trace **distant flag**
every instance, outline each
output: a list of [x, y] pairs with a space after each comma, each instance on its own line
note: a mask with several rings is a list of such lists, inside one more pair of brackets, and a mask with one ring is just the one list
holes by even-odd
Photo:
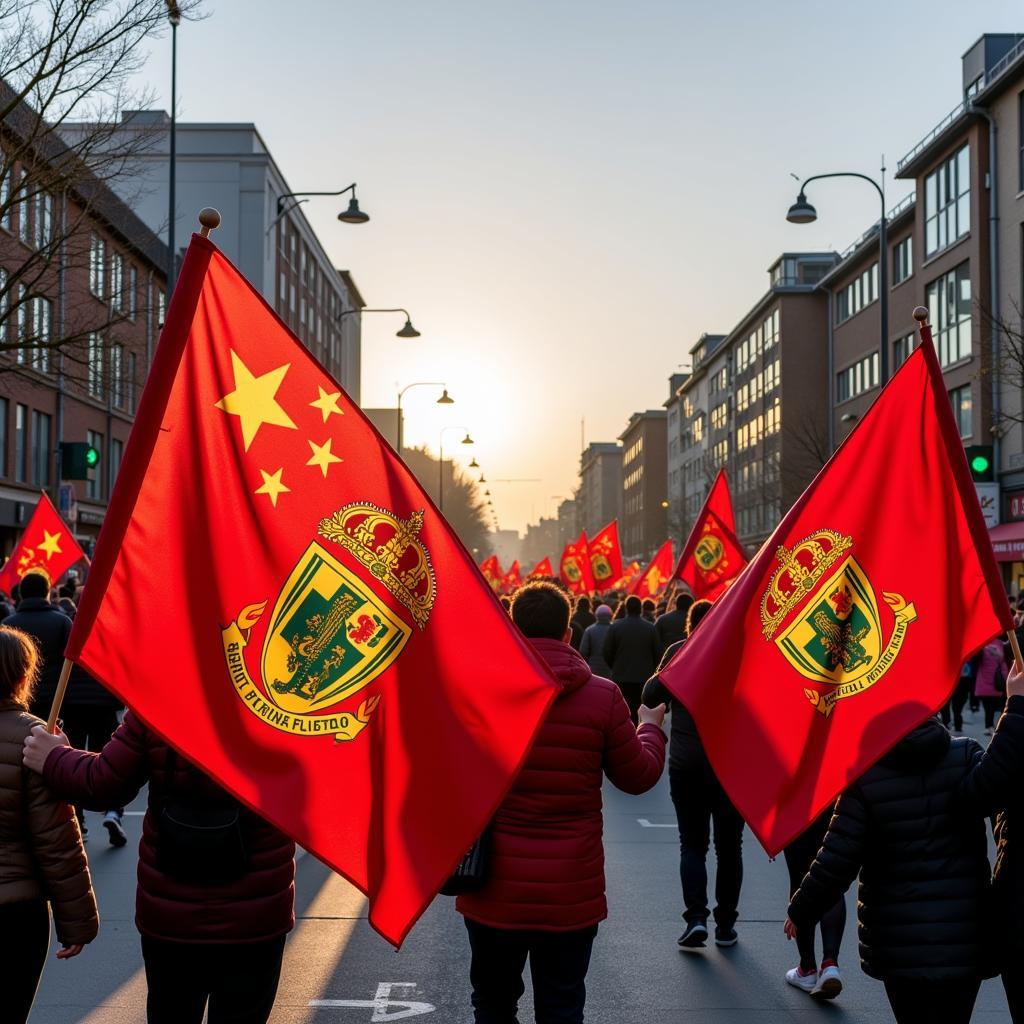
[[577, 540], [566, 545], [561, 558], [560, 569], [561, 580], [572, 593], [579, 595], [590, 593], [594, 588], [594, 584], [590, 562], [587, 536], [584, 530]]
[[725, 470], [721, 468], [696, 519], [675, 567], [673, 579], [685, 582], [696, 599], [716, 600], [746, 567], [747, 559], [743, 547], [736, 536], [732, 505]]
[[625, 568], [622, 575], [613, 585], [611, 589], [616, 590], [628, 590], [636, 579], [642, 568], [641, 562], [634, 560]]
[[0, 590], [10, 595], [13, 588], [27, 572], [34, 570], [43, 572], [54, 585], [65, 572], [85, 557], [71, 530], [63, 521], [47, 495], [42, 492], [32, 516], [14, 550], [0, 571]]
[[548, 578], [555, 577], [555, 573], [549, 557], [543, 557], [526, 576], [527, 580], [538, 578]]
[[659, 549], [645, 570], [636, 577], [630, 588], [630, 594], [643, 598], [653, 598], [661, 592], [669, 581], [673, 563], [673, 542], [669, 539]]
[[495, 592], [499, 591], [505, 574], [501, 568], [497, 555], [491, 555], [481, 563], [479, 567], [481, 572], [488, 583]]
[[622, 575], [622, 559], [618, 534], [617, 521], [614, 520], [590, 539], [588, 546], [594, 589], [606, 592]]
[[206, 774], [368, 895], [370, 924], [397, 945], [489, 822], [520, 768], [557, 689], [547, 668], [499, 607], [462, 544], [403, 463], [351, 400], [212, 243], [195, 235], [184, 261], [66, 652]]
[[522, 584], [520, 565], [518, 560], [515, 560], [502, 578], [501, 585], [501, 594], [510, 594]]
[[736, 583], [719, 600], [688, 643], [662, 673], [662, 680], [692, 713], [716, 776], [769, 854], [780, 851], [905, 734], [946, 702], [963, 664], [992, 637], [1012, 627], [1012, 619], [928, 329], [922, 329], [923, 343], [904, 363], [850, 435], [800, 497]]

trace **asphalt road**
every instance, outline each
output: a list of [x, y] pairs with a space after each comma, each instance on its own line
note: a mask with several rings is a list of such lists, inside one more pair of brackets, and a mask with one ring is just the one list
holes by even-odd
[[[788, 880], [783, 862], [771, 863], [748, 832], [745, 841], [745, 879], [738, 927], [740, 942], [732, 949], [682, 955], [675, 942], [681, 931], [677, 833], [665, 778], [654, 791], [637, 799], [606, 789], [605, 821], [610, 917], [600, 929], [588, 982], [587, 1020], [601, 1024], [733, 1024], [826, 1021], [862, 1024], [891, 1020], [882, 986], [861, 974], [856, 957], [853, 902], [841, 959], [846, 988], [837, 1003], [820, 1006], [784, 983], [784, 972], [795, 963], [795, 949], [781, 934]], [[457, 1024], [469, 1023], [468, 948], [464, 929], [451, 899], [439, 897], [397, 954], [367, 926], [364, 898], [310, 856], [299, 856], [297, 926], [290, 939], [273, 1024], [367, 1024], [403, 1020]], [[119, 851], [108, 846], [97, 815], [88, 816], [92, 840], [88, 848], [102, 915], [101, 935], [79, 958], [66, 962], [49, 960], [31, 1021], [35, 1024], [145, 1024], [145, 984], [138, 938], [133, 922], [135, 855], [142, 817], [128, 817], [129, 846]], [[1002, 1024], [1010, 1021], [998, 982], [984, 984], [973, 1020]], [[968, 716], [967, 733], [980, 737], [980, 716]], [[529, 993], [519, 1015], [524, 1022], [533, 1021]]]

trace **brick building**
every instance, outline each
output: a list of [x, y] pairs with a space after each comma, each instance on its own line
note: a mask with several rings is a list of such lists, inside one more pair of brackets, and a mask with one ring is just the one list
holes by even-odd
[[624, 559], [647, 560], [667, 538], [667, 413], [665, 408], [634, 413], [619, 439], [622, 446], [622, 514], [619, 526], [620, 542]]

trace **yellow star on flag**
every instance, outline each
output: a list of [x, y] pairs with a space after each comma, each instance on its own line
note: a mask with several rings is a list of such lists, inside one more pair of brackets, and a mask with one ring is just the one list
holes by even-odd
[[48, 562], [54, 554], [61, 553], [61, 549], [58, 543], [62, 533], [58, 532], [53, 535], [44, 529], [44, 541], [38, 545], [39, 549], [46, 552]]
[[263, 484], [254, 492], [257, 494], [267, 494], [270, 498], [273, 506], [276, 508], [277, 500], [281, 493], [290, 493], [290, 488], [283, 484], [282, 479], [283, 467], [278, 469], [275, 473], [271, 474], [261, 468], [260, 472], [263, 478]]
[[333, 438], [329, 438], [321, 445], [315, 444], [312, 440], [308, 440], [312, 454], [306, 465], [319, 467], [322, 471], [324, 478], [326, 478], [329, 466], [334, 463], [339, 463], [344, 460], [333, 454], [331, 450]]
[[34, 549], [26, 549], [25, 551], [19, 559], [19, 567], [24, 567], [30, 564], [34, 558]]
[[231, 415], [236, 415], [240, 417], [244, 448], [247, 452], [261, 425], [267, 424], [297, 429], [295, 424], [274, 397], [291, 365], [285, 364], [258, 377], [254, 375], [235, 352], [231, 349], [231, 355], [235, 389], [216, 403], [216, 407]]
[[320, 410], [322, 414], [325, 424], [331, 414], [335, 414], [344, 415], [344, 411], [339, 407], [338, 402], [340, 398], [340, 392], [329, 393], [318, 384], [319, 398], [309, 403], [311, 406]]

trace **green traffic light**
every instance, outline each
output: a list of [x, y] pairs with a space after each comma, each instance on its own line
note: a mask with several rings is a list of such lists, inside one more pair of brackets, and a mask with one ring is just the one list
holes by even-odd
[[89, 468], [93, 468], [98, 464], [100, 456], [98, 451], [94, 446], [89, 446], [86, 451], [85, 458], [86, 463]]
[[985, 455], [975, 455], [971, 460], [970, 466], [973, 472], [979, 474], [987, 472], [990, 467], [990, 461]]

